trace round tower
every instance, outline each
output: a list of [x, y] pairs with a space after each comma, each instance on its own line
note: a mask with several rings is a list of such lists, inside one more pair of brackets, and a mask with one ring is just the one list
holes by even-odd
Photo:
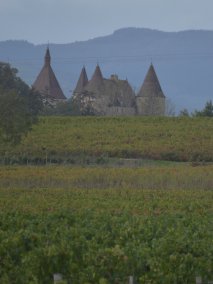
[[161, 116], [165, 115], [165, 96], [162, 90], [158, 79], [153, 65], [151, 64], [144, 81], [138, 94], [136, 98], [136, 102], [137, 112], [138, 115]]

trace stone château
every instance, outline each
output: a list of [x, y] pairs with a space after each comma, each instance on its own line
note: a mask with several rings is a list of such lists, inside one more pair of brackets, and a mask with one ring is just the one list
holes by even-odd
[[[104, 78], [99, 65], [97, 65], [91, 79], [89, 81], [85, 67], [83, 67], [76, 86], [73, 92], [72, 102], [78, 109], [80, 114], [114, 116], [124, 115], [128, 116], [135, 115], [156, 115], [161, 116], [165, 115], [165, 96], [162, 90], [153, 65], [151, 64], [144, 81], [138, 93], [136, 95], [127, 79], [122, 81], [115, 73], [108, 79]], [[42, 96], [44, 104], [47, 104], [53, 106], [60, 102], [66, 101], [66, 97], [64, 95], [53, 71], [51, 67], [51, 58], [49, 48], [47, 48], [43, 67], [36, 80], [33, 86]]]
[[165, 96], [162, 90], [153, 65], [152, 63], [137, 96], [134, 92], [128, 81], [129, 80], [120, 80], [117, 75], [113, 75], [108, 79], [104, 78], [100, 69], [99, 65], [97, 65], [94, 74], [89, 82], [88, 79], [85, 68], [83, 67], [76, 87], [73, 93], [73, 97], [72, 98], [73, 102], [77, 104], [82, 114], [107, 115], [117, 116], [118, 115], [156, 115], [160, 116], [165, 115]]

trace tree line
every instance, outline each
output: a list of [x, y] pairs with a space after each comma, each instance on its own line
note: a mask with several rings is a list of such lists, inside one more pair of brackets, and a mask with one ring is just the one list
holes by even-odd
[[203, 109], [199, 111], [200, 110], [196, 110], [190, 114], [187, 109], [185, 109], [181, 110], [179, 116], [192, 117], [213, 117], [213, 105], [212, 100], [208, 101], [207, 101], [204, 108]]
[[[72, 101], [71, 97], [70, 99], [64, 102], [61, 102], [57, 104], [54, 108], [49, 106], [44, 108], [43, 109], [43, 115], [94, 115], [92, 111], [88, 108], [82, 112], [78, 104]], [[213, 104], [211, 100], [207, 101], [203, 109], [201, 110], [195, 110], [195, 111], [191, 113], [185, 108], [179, 112], [178, 116], [183, 117], [181, 116], [190, 117], [213, 117]], [[166, 116], [176, 116], [175, 113], [175, 106], [169, 99], [168, 101], [168, 105], [166, 111]]]

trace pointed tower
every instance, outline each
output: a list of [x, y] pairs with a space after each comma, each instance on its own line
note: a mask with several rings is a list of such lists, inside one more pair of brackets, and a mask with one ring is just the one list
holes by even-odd
[[138, 94], [136, 100], [137, 109], [137, 113], [140, 115], [153, 115], [160, 116], [165, 115], [165, 96], [162, 90], [158, 79], [153, 65], [151, 64], [144, 81]]
[[97, 64], [95, 71], [92, 77], [91, 81], [93, 81], [97, 83], [103, 80], [103, 76], [99, 65]]
[[98, 64], [97, 64], [96, 68], [91, 79], [88, 83], [86, 87], [86, 90], [93, 93], [97, 93], [103, 89], [104, 81], [104, 79], [100, 68]]
[[87, 85], [88, 81], [88, 79], [85, 67], [83, 67], [79, 78], [75, 89], [73, 92], [73, 94], [77, 94], [82, 92], [83, 91], [85, 86]]
[[67, 99], [66, 98], [63, 93], [61, 88], [53, 71], [51, 65], [51, 58], [49, 48], [49, 46], [46, 51], [45, 57], [44, 60], [44, 65], [33, 85], [33, 88], [41, 94], [44, 102], [49, 102], [47, 103], [53, 104], [59, 101], [63, 101]]

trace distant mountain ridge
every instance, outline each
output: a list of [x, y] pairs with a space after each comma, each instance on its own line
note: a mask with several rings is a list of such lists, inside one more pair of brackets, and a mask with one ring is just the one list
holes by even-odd
[[[75, 87], [83, 65], [85, 65], [89, 79], [90, 78], [98, 61], [104, 77], [108, 77], [112, 74], [116, 73], [120, 78], [128, 80], [135, 90], [138, 91], [143, 82], [146, 73], [151, 62], [154, 64], [158, 76], [163, 90], [166, 96], [175, 104], [177, 113], [180, 109], [187, 107], [190, 111], [196, 109], [202, 108], [207, 100], [213, 99], [213, 31], [199, 30], [194, 30], [175, 32], [166, 32], [142, 28], [123, 28], [115, 31], [113, 34], [84, 41], [62, 44], [49, 44], [52, 60], [52, 66], [63, 90], [66, 96], [70, 97], [72, 91]], [[34, 82], [38, 74], [42, 67], [47, 44], [35, 45], [26, 41], [9, 40], [0, 42], [0, 61], [5, 61], [18, 68], [20, 77], [30, 85]]]

